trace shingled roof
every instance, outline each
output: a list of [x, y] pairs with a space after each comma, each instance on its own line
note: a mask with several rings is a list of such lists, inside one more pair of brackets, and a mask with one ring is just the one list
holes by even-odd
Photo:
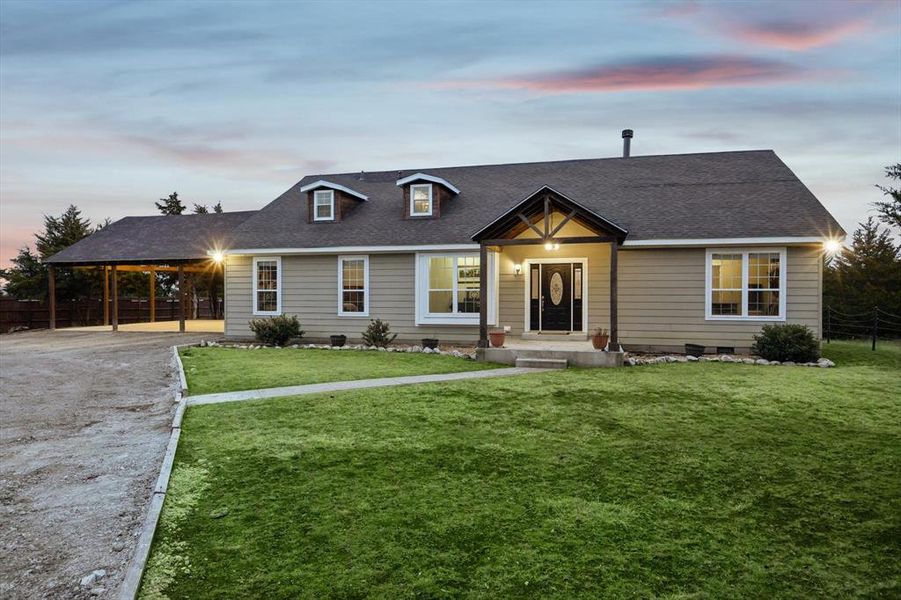
[[[798, 178], [771, 150], [667, 155], [476, 166], [417, 169], [364, 173], [321, 174], [307, 176], [236, 229], [232, 242], [233, 249], [308, 248], [450, 244], [471, 243], [476, 232], [544, 185], [551, 187], [628, 231], [627, 243], [634, 240], [805, 237], [830, 237], [843, 234], [842, 228]], [[440, 219], [404, 219], [402, 194], [395, 181], [418, 172], [444, 178], [461, 191], [441, 207]], [[321, 179], [350, 188], [368, 197], [339, 223], [308, 223], [306, 195], [299, 188]]]
[[111, 264], [118, 263], [147, 264], [174, 263], [205, 259], [210, 248], [224, 248], [231, 245], [231, 236], [237, 227], [258, 211], [243, 211], [239, 212], [181, 215], [126, 217], [107, 226], [49, 258], [45, 262], [55, 264]]
[[[635, 241], [752, 238], [829, 238], [845, 235], [838, 223], [787, 166], [770, 150], [666, 155], [388, 171], [365, 173], [320, 174], [307, 176], [261, 210], [197, 215], [125, 217], [46, 260], [55, 264], [162, 263], [205, 259], [209, 249], [325, 248], [336, 247], [471, 244], [473, 235], [543, 186], [550, 187], [628, 232], [626, 243]], [[418, 173], [444, 179], [461, 191], [442, 205], [440, 219], [404, 219], [403, 194], [395, 182]], [[367, 197], [338, 223], [308, 222], [306, 194], [299, 189], [320, 179], [349, 188]]]

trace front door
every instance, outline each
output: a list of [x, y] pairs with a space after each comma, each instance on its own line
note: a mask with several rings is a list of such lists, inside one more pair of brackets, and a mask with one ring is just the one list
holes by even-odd
[[563, 263], [561, 264], [543, 264], [541, 270], [541, 329], [547, 331], [570, 331], [573, 325], [572, 314], [572, 263]]

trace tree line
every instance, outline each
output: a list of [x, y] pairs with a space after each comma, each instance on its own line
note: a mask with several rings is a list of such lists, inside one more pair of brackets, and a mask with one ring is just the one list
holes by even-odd
[[901, 162], [885, 168], [888, 185], [876, 185], [887, 198], [874, 204], [876, 216], [870, 216], [852, 233], [850, 245], [833, 257], [827, 256], [824, 266], [823, 289], [823, 299], [824, 311], [828, 308], [850, 315], [871, 314], [875, 307], [893, 315], [901, 315], [901, 243], [896, 243], [892, 233], [901, 236]]
[[[3, 295], [22, 300], [43, 300], [47, 299], [49, 278], [47, 266], [43, 263], [46, 259], [110, 224], [110, 218], [96, 224], [83, 216], [79, 208], [73, 203], [59, 216], [44, 216], [43, 229], [34, 234], [34, 250], [28, 245], [21, 248], [8, 269], [0, 269], [0, 277], [3, 281], [2, 291]], [[56, 294], [59, 301], [67, 301], [103, 297], [103, 273], [95, 269], [81, 269], [57, 268], [56, 273]], [[208, 295], [215, 312], [218, 303], [218, 290], [221, 286], [221, 274], [215, 269], [209, 274], [187, 274], [195, 299]], [[144, 297], [149, 295], [149, 280], [145, 273], [123, 272], [118, 275], [118, 287], [120, 296]], [[157, 209], [162, 215], [182, 215], [188, 209], [179, 198], [176, 191], [154, 203]], [[155, 280], [156, 292], [159, 297], [173, 297], [177, 291], [177, 277], [169, 273], [157, 273]], [[211, 207], [195, 203], [192, 210], [194, 214], [223, 213], [221, 201]]]

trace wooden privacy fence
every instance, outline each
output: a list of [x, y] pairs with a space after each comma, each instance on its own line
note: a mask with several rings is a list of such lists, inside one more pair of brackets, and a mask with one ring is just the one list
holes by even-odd
[[[0, 334], [21, 328], [30, 329], [49, 328], [50, 312], [48, 302], [41, 300], [18, 300], [11, 298], [0, 298]], [[103, 325], [103, 299], [86, 299], [74, 301], [57, 301], [56, 314], [56, 327]], [[119, 324], [150, 322], [149, 300], [145, 298], [119, 297]], [[177, 321], [179, 317], [178, 298], [156, 298], [155, 321]], [[198, 300], [197, 319], [213, 319], [215, 316], [208, 298], [202, 298]], [[190, 304], [186, 306], [186, 317], [191, 319], [192, 311]], [[218, 314], [222, 315], [222, 301], [220, 300]]]

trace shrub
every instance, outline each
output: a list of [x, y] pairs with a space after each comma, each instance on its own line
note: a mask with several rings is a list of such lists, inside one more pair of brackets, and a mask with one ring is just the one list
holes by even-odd
[[817, 360], [819, 356], [819, 344], [813, 334], [806, 326], [797, 324], [774, 325], [764, 325], [759, 335], [754, 336], [755, 341], [751, 351], [767, 360], [784, 362], [789, 361], [804, 363]]
[[301, 325], [296, 316], [279, 315], [274, 317], [251, 320], [249, 324], [250, 329], [254, 332], [256, 339], [262, 343], [283, 346], [293, 338], [301, 338], [305, 332], [300, 329]]
[[385, 347], [393, 341], [397, 336], [397, 334], [391, 334], [389, 324], [379, 319], [370, 320], [369, 326], [362, 333], [362, 337], [364, 344], [368, 346]]

